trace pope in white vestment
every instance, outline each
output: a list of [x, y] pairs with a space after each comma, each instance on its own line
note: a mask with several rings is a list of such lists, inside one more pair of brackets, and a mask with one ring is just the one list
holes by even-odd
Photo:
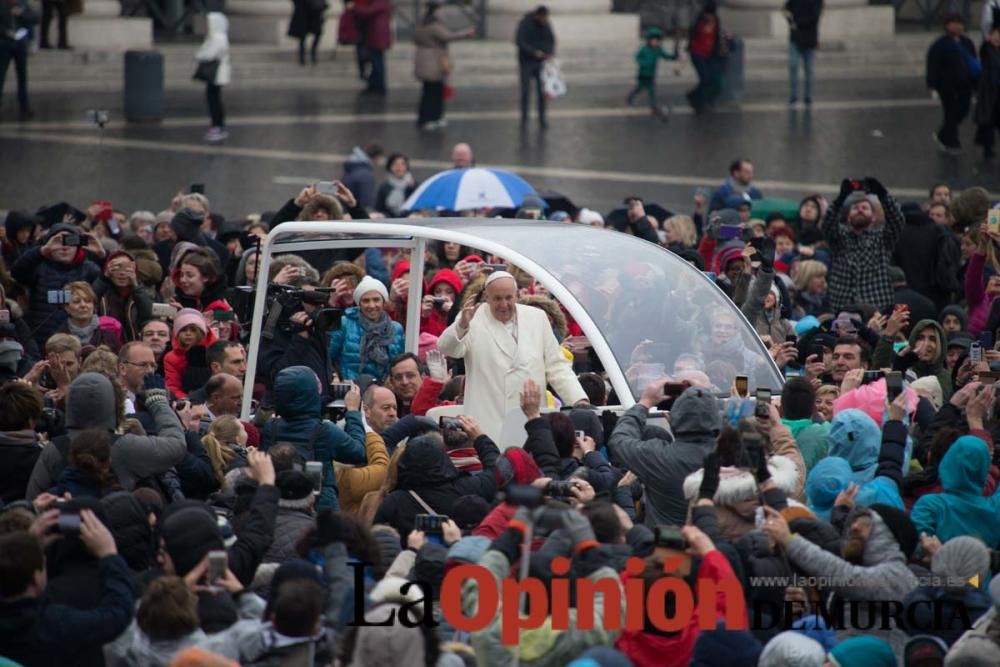
[[565, 406], [587, 401], [587, 397], [554, 335], [546, 314], [541, 309], [517, 304], [517, 287], [513, 276], [506, 272], [495, 272], [487, 281], [484, 304], [464, 306], [460, 317], [439, 337], [437, 344], [440, 351], [451, 358], [464, 358], [466, 373], [463, 414], [477, 418], [484, 433], [499, 442], [505, 415], [520, 408], [520, 394], [526, 380], [532, 379], [541, 387], [552, 386]]

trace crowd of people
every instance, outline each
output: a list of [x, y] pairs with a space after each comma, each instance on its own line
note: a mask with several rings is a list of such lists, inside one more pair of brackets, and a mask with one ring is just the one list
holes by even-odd
[[[738, 158], [713, 193], [698, 191], [690, 212], [673, 213], [633, 195], [609, 215], [527, 197], [518, 211], [404, 211], [402, 193], [416, 185], [404, 155], [389, 156], [383, 183], [375, 176], [385, 151], [370, 143], [328, 195], [310, 184], [272, 211], [226, 219], [203, 193], [177, 193], [160, 212], [119, 210], [102, 200], [81, 211], [66, 203], [5, 214], [0, 281], [0, 656], [17, 665], [329, 665], [805, 665], [1000, 665], [1000, 580], [990, 581], [998, 566], [996, 433], [1000, 423], [994, 386], [1000, 367], [1000, 221], [985, 190], [934, 185], [925, 201], [899, 201], [874, 177], [845, 178], [833, 199], [814, 193], [790, 208], [755, 187], [752, 161]], [[247, 377], [248, 293], [259, 283], [260, 238], [286, 222], [402, 217], [490, 217], [500, 214], [606, 229], [588, 234], [628, 234], [661, 247], [669, 278], [645, 261], [624, 256], [613, 275], [575, 275], [569, 289], [599, 324], [633, 346], [625, 373], [633, 396], [618, 396], [578, 321], [528, 273], [500, 257], [448, 242], [428, 246], [424, 276], [410, 276], [413, 258], [400, 248], [278, 251], [267, 268], [267, 314], [254, 376]], [[478, 583], [446, 588], [445, 577], [459, 565], [479, 565], [493, 581], [526, 574], [554, 597], [567, 577], [602, 587], [599, 605], [522, 609], [533, 626], [511, 646], [501, 607], [481, 631], [453, 627], [455, 603], [472, 616], [485, 595]], [[626, 624], [624, 608], [610, 599], [635, 586], [650, 590], [687, 584], [693, 595], [690, 618], [666, 630], [661, 619], [680, 616], [677, 597], [641, 609], [642, 622]], [[708, 308], [685, 295], [707, 283], [725, 306]], [[704, 582], [736, 584], [739, 605], [718, 589], [703, 600]], [[461, 143], [452, 153], [457, 169], [475, 163], [471, 147]], [[408, 319], [411, 281], [421, 284], [418, 321]], [[406, 350], [404, 331], [419, 328], [419, 348]], [[249, 415], [241, 409], [245, 391], [254, 395]], [[417, 622], [372, 622], [415, 614]]]

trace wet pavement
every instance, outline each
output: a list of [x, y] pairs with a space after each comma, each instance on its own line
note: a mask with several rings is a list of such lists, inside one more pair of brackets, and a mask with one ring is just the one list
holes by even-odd
[[[550, 130], [542, 133], [534, 122], [522, 132], [518, 120], [516, 92], [502, 87], [462, 88], [449, 106], [449, 127], [435, 133], [420, 133], [414, 126], [417, 90], [392, 91], [386, 98], [372, 98], [334, 90], [271, 91], [233, 90], [225, 94], [230, 138], [217, 147], [201, 141], [208, 122], [199, 87], [170, 93], [166, 101], [166, 122], [149, 125], [122, 124], [121, 93], [37, 93], [32, 100], [39, 114], [33, 123], [19, 124], [10, 120], [11, 96], [0, 124], [0, 208], [30, 208], [64, 199], [81, 206], [95, 198], [107, 198], [125, 210], [166, 208], [173, 193], [192, 183], [204, 183], [214, 208], [229, 218], [278, 207], [309, 179], [338, 178], [343, 160], [353, 146], [377, 140], [390, 152], [399, 151], [411, 156], [418, 179], [448, 166], [451, 145], [461, 140], [472, 143], [479, 165], [511, 167], [538, 188], [562, 191], [576, 203], [607, 211], [633, 192], [682, 212], [688, 208], [694, 186], [720, 183], [728, 163], [739, 155], [753, 160], [759, 185], [766, 195], [799, 198], [818, 189], [834, 193], [842, 177], [875, 175], [904, 198], [922, 198], [931, 183], [942, 181], [959, 188], [977, 185], [1000, 191], [1000, 162], [984, 162], [972, 144], [973, 126], [967, 121], [962, 132], [965, 154], [955, 157], [939, 154], [929, 136], [940, 120], [939, 106], [927, 96], [920, 78], [819, 81], [813, 110], [788, 109], [783, 82], [758, 82], [751, 86], [741, 107], [695, 117], [682, 103], [685, 84], [660, 86], [661, 102], [672, 102], [676, 111], [667, 123], [658, 122], [640, 107], [627, 108], [622, 102], [630, 81], [618, 87], [576, 85], [566, 97], [551, 103]], [[85, 122], [86, 109], [109, 108], [113, 120], [103, 134]]]

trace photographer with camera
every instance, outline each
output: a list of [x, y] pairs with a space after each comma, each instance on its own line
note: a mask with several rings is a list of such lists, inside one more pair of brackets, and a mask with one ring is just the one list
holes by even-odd
[[[554, 578], [551, 565], [556, 556], [571, 559], [570, 573], [572, 577], [590, 579], [595, 585], [602, 580], [613, 580], [619, 589], [617, 595], [624, 596], [617, 572], [613, 569], [613, 554], [597, 541], [594, 529], [585, 515], [558, 503], [545, 504], [540, 494], [525, 493], [513, 518], [500, 536], [493, 540], [488, 550], [479, 560], [478, 565], [488, 570], [498, 586], [505, 577], [527, 575], [550, 586]], [[567, 665], [590, 646], [613, 644], [619, 633], [608, 627], [621, 627], [624, 620], [624, 606], [612, 605], [623, 617], [615, 622], [606, 618], [606, 594], [594, 596], [591, 630], [583, 630], [577, 627], [575, 606], [566, 611], [570, 617], [569, 629], [546, 636], [540, 634], [537, 646], [541, 653], [530, 662], [537, 665]], [[504, 602], [497, 607], [494, 619], [486, 629], [472, 634], [470, 642], [482, 664], [511, 665], [513, 648], [501, 642], [503, 619], [509, 619], [511, 613], [502, 611]], [[462, 606], [464, 610], [476, 609], [480, 603], [480, 591], [475, 579], [468, 579], [462, 587]], [[550, 536], [540, 550], [532, 553], [526, 564], [523, 552], [523, 542], [530, 537]], [[524, 565], [518, 574], [512, 567], [518, 560]], [[520, 641], [526, 644], [523, 634]]]
[[657, 437], [647, 439], [644, 433], [649, 412], [665, 399], [664, 386], [670, 379], [664, 378], [648, 386], [637, 404], [621, 415], [608, 442], [608, 449], [613, 463], [635, 473], [644, 486], [647, 500], [646, 525], [670, 524], [677, 525], [683, 524], [687, 516], [688, 506], [683, 490], [683, 482], [688, 475], [701, 467], [706, 454], [715, 449], [715, 439], [722, 426], [722, 411], [714, 394], [704, 389], [692, 387], [687, 389], [674, 401], [670, 414], [670, 423], [674, 438], [673, 443]]
[[861, 179], [846, 179], [842, 181], [839, 195], [830, 206], [823, 219], [820, 229], [832, 252], [832, 264], [829, 274], [829, 293], [834, 313], [853, 303], [869, 303], [882, 310], [894, 303], [893, 291], [888, 272], [889, 262], [904, 226], [905, 220], [900, 207], [879, 181], [871, 177]]
[[258, 360], [256, 380], [269, 388], [268, 395], [272, 394], [278, 374], [284, 369], [294, 366], [305, 366], [312, 370], [321, 381], [323, 399], [328, 397], [327, 385], [333, 377], [334, 371], [328, 352], [329, 339], [325, 325], [330, 321], [319, 315], [340, 312], [323, 309], [328, 296], [327, 292], [316, 290], [314, 286], [306, 284], [297, 289], [273, 283], [269, 287], [269, 294]]
[[346, 409], [345, 431], [322, 417], [321, 382], [310, 368], [299, 365], [279, 371], [274, 386], [274, 406], [278, 416], [261, 428], [261, 449], [265, 451], [276, 444], [286, 442], [294, 445], [302, 461], [318, 461], [322, 463], [322, 490], [316, 507], [339, 509], [338, 491], [332, 463], [336, 461], [351, 464], [362, 464], [366, 462], [365, 433], [361, 415], [361, 396], [358, 388], [353, 386], [344, 399]]
[[[0, 644], [4, 657], [25, 665], [103, 665], [102, 645], [113, 640], [127, 628], [132, 618], [135, 595], [128, 567], [117, 551], [115, 539], [100, 518], [100, 505], [71, 501], [46, 507], [28, 531], [14, 532], [0, 537]], [[47, 575], [51, 565], [53, 577]]]
[[51, 227], [41, 241], [41, 245], [33, 247], [23, 253], [11, 267], [11, 275], [19, 283], [30, 288], [29, 305], [24, 319], [32, 331], [35, 340], [41, 347], [49, 336], [59, 328], [68, 316], [63, 307], [66, 302], [63, 293], [64, 286], [75, 281], [94, 282], [101, 274], [101, 268], [92, 260], [101, 260], [105, 254], [104, 249], [94, 236], [71, 224], [59, 223]]
[[521, 408], [527, 420], [525, 426], [528, 436], [523, 448], [534, 458], [545, 475], [558, 480], [581, 477], [589, 482], [598, 493], [612, 491], [621, 477], [597, 449], [596, 443], [592, 438], [577, 431], [571, 417], [559, 412], [540, 415], [541, 388], [531, 379], [525, 382], [521, 397]]

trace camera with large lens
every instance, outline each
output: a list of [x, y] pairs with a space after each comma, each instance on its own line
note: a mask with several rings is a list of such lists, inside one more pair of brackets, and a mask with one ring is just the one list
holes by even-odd
[[554, 498], [569, 498], [573, 497], [573, 484], [571, 480], [553, 480], [546, 486], [545, 495]]
[[[277, 331], [292, 335], [310, 328], [322, 337], [331, 330], [339, 328], [344, 310], [339, 308], [324, 308], [333, 289], [327, 288], [319, 288], [307, 290], [271, 282], [268, 286], [265, 315], [263, 320], [262, 335], [265, 340], [272, 340]], [[239, 320], [243, 322], [251, 322], [254, 305], [255, 287], [238, 287], [231, 290], [233, 308], [239, 315]], [[304, 310], [304, 303], [318, 307], [308, 316], [312, 324], [304, 326], [290, 319], [293, 315]]]

